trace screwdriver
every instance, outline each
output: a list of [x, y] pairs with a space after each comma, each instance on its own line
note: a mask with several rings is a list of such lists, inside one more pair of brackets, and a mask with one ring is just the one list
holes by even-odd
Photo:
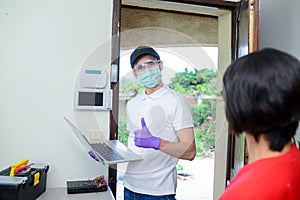
[[32, 163], [28, 165], [21, 165], [21, 166], [16, 168], [14, 172], [16, 173], [22, 171], [26, 169], [32, 165], [34, 164]]

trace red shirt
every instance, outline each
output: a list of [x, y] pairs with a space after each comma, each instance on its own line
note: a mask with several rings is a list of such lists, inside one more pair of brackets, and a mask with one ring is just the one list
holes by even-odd
[[238, 172], [236, 176], [227, 187], [225, 191], [219, 199], [220, 200], [300, 200], [300, 152], [298, 148], [293, 144], [290, 151], [283, 155], [276, 157], [269, 158], [258, 160], [245, 166]]

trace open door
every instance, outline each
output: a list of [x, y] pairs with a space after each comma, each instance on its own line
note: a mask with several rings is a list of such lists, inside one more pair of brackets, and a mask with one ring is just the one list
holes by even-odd
[[[258, 37], [259, 29], [258, 31], [259, 23], [259, 0], [249, 0], [251, 1], [241, 0], [240, 7], [238, 11], [236, 21], [235, 19], [236, 27], [236, 36], [235, 40], [236, 45], [236, 56], [234, 60], [247, 54], [254, 51], [258, 50]], [[237, 137], [232, 134], [229, 134], [228, 153], [228, 159], [227, 168], [229, 170], [226, 177], [228, 183], [235, 175], [241, 167], [247, 164], [248, 155], [244, 136]]]

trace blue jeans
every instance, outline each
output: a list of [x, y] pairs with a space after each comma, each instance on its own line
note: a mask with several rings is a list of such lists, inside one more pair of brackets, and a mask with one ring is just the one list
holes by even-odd
[[124, 200], [176, 200], [175, 198], [175, 194], [170, 195], [156, 196], [148, 195], [144, 194], [136, 193], [127, 189], [128, 188], [124, 188]]

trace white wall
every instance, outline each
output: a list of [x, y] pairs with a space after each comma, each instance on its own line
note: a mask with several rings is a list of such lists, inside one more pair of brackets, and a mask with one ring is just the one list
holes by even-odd
[[[81, 147], [76, 138], [72, 135], [71, 130], [63, 120], [62, 116], [65, 115], [74, 120], [73, 101], [73, 93], [79, 70], [89, 55], [97, 46], [105, 41], [109, 41], [111, 36], [112, 0], [101, 1], [97, 0], [75, 0], [53, 0], [49, 1], [33, 0], [20, 1], [16, 0], [0, 0], [0, 134], [0, 169], [5, 168], [18, 161], [28, 157], [31, 162], [44, 162], [50, 165], [48, 176], [48, 187], [64, 187], [66, 180], [81, 178], [90, 178], [107, 173], [107, 168], [100, 165], [93, 161]], [[99, 60], [109, 60], [111, 48], [106, 49], [109, 54], [99, 55]], [[104, 119], [108, 119], [107, 114], [103, 114]]]
[[[291, 0], [287, 1], [279, 0], [260, 0], [260, 28], [259, 38], [260, 36], [259, 44], [260, 48], [269, 47], [273, 47], [289, 53], [296, 57], [300, 60], [300, 50], [299, 46], [300, 42], [300, 28], [299, 24], [300, 12], [299, 13], [300, 1], [298, 0]], [[300, 125], [297, 131], [297, 138], [300, 142]]]
[[260, 0], [260, 21], [259, 30], [260, 28], [259, 39], [260, 37], [259, 44], [260, 48], [269, 47], [274, 47], [290, 53], [300, 59], [300, 50], [299, 46], [300, 40], [299, 36], [300, 34], [300, 28], [299, 24], [300, 12], [299, 13], [300, 1], [298, 0], [291, 0], [287, 1], [279, 0]]

